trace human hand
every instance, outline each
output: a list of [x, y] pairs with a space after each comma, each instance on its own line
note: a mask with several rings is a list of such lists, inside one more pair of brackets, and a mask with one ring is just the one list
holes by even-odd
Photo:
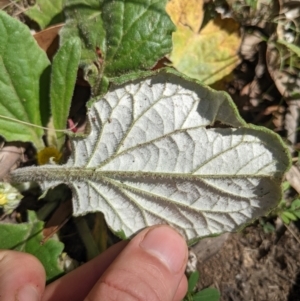
[[45, 272], [40, 262], [34, 257], [25, 253], [4, 250], [0, 251], [0, 300], [7, 301], [35, 301], [39, 300], [46, 301], [97, 301], [179, 301], [183, 299], [187, 290], [187, 280], [184, 274], [188, 253], [185, 241], [177, 232], [168, 226], [161, 225], [145, 229], [138, 234], [129, 242], [123, 241], [113, 246], [97, 257], [68, 274], [45, 287]]

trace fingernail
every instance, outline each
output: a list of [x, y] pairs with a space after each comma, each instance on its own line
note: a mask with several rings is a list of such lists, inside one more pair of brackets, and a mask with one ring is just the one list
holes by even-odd
[[176, 273], [180, 271], [186, 263], [187, 255], [187, 247], [185, 242], [183, 238], [174, 230], [169, 227], [165, 226], [160, 226], [152, 229], [146, 234], [140, 245], [145, 251], [158, 258], [160, 261], [164, 263], [171, 272]]
[[24, 286], [18, 290], [16, 301], [39, 301], [40, 299], [39, 295], [37, 291], [34, 286], [30, 285], [25, 285], [27, 286]]

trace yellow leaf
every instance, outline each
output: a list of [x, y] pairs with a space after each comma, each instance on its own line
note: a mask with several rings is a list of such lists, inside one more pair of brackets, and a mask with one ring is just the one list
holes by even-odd
[[200, 29], [203, 19], [203, 0], [172, 0], [167, 3], [166, 10], [173, 22], [177, 28], [183, 27], [187, 27], [191, 29], [194, 33], [198, 33]]
[[177, 25], [177, 30], [173, 35], [173, 50], [170, 56], [170, 59], [177, 70], [191, 77], [199, 80], [205, 84], [210, 85], [220, 80], [224, 77], [231, 73], [239, 62], [239, 58], [237, 54], [240, 46], [239, 25], [232, 19], [222, 19], [218, 16], [213, 20], [210, 21], [200, 30], [203, 17], [203, 10], [202, 12], [203, 1], [171, 0], [167, 6], [167, 11], [173, 22]]

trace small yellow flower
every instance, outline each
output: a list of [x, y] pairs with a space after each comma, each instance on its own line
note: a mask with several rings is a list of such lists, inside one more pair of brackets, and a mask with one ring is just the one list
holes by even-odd
[[18, 205], [20, 201], [23, 197], [16, 188], [9, 184], [10, 183], [0, 182], [0, 206], [3, 207], [4, 213], [10, 214]]
[[45, 148], [38, 152], [37, 157], [38, 165], [50, 164], [52, 159], [55, 163], [59, 163], [60, 159], [61, 159], [62, 155], [55, 147], [45, 147]]
[[7, 199], [5, 194], [4, 193], [0, 193], [0, 206], [2, 206], [6, 204], [8, 200]]

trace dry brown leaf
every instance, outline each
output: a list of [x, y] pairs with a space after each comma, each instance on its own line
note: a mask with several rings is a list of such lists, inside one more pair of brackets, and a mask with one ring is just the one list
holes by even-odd
[[3, 148], [0, 142], [0, 179], [2, 179], [10, 172], [18, 166], [20, 162], [24, 161], [23, 156], [24, 158], [23, 154], [25, 150], [23, 147], [19, 147], [11, 145], [5, 146]]
[[62, 28], [64, 24], [60, 24], [53, 26], [34, 34], [34, 37], [38, 44], [47, 54], [50, 59], [53, 57], [59, 46], [59, 38], [58, 34], [60, 29]]
[[290, 169], [286, 174], [286, 178], [287, 180], [296, 191], [300, 194], [300, 173], [299, 168], [294, 165], [290, 168]]
[[72, 203], [70, 199], [65, 200], [67, 201], [63, 201], [55, 211], [51, 217], [47, 222], [43, 230], [44, 240], [43, 238], [42, 244], [44, 243], [62, 228], [72, 215]]

